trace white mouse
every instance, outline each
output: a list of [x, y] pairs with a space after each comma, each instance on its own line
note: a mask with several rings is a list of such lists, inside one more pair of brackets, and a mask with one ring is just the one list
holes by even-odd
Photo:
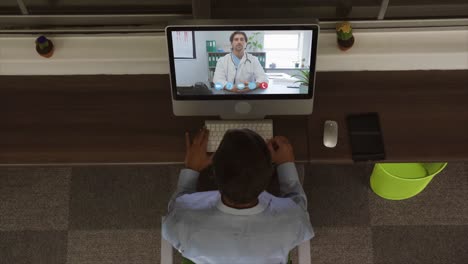
[[330, 148], [334, 148], [337, 144], [338, 138], [338, 125], [336, 121], [328, 120], [324, 122], [324, 128], [323, 143], [326, 147]]

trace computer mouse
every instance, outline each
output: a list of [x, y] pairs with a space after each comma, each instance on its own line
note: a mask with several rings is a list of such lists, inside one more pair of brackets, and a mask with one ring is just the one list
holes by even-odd
[[324, 122], [324, 128], [323, 143], [326, 147], [330, 148], [334, 148], [337, 144], [338, 136], [338, 125], [336, 121], [328, 120]]

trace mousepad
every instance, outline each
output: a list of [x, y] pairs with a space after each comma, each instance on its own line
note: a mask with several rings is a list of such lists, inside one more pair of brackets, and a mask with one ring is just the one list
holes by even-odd
[[355, 161], [380, 160], [385, 159], [385, 154], [383, 141], [380, 126], [379, 117], [377, 113], [365, 113], [363, 114], [355, 114], [347, 116], [347, 122], [351, 145], [352, 155], [352, 159]]

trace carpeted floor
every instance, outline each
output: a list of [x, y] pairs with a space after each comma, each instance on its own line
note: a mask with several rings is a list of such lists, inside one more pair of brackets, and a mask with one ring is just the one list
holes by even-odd
[[[82, 166], [78, 167], [0, 167], [0, 264], [47, 263], [76, 263], [85, 264], [126, 263], [151, 264], [160, 262], [160, 236], [161, 216], [166, 214], [168, 200], [175, 187], [180, 166]], [[367, 186], [373, 165], [309, 165], [305, 167], [304, 188], [308, 196], [310, 217], [317, 235], [311, 242], [312, 263], [381, 264], [421, 263], [428, 264], [468, 264], [468, 163], [453, 162], [441, 173], [437, 175], [425, 190], [417, 196], [403, 201], [387, 201], [376, 196]], [[179, 263], [180, 257], [176, 254], [175, 263]]]

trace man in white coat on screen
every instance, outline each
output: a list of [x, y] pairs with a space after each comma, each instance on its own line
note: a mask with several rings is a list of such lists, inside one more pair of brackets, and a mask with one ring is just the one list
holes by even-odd
[[213, 80], [216, 90], [227, 90], [232, 92], [241, 93], [248, 92], [260, 88], [266, 88], [268, 84], [268, 78], [257, 57], [250, 54], [245, 51], [247, 43], [247, 36], [245, 32], [235, 31], [230, 35], [231, 48], [232, 52], [219, 59], [217, 63]]

